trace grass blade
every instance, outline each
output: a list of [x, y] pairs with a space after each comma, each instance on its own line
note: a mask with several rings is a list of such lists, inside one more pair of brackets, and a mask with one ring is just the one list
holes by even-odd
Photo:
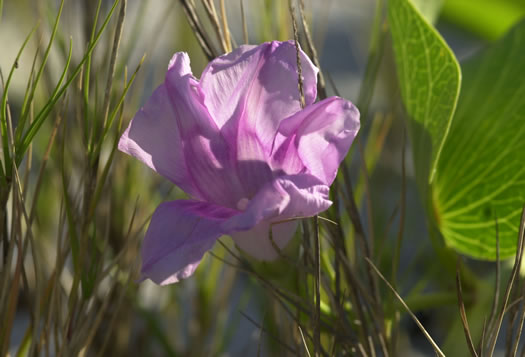
[[47, 103], [38, 114], [21, 141], [17, 150], [16, 164], [19, 165], [29, 145], [51, 111], [58, 100], [65, 92], [70, 85], [81, 72], [83, 66], [99, 41], [109, 22], [115, 9], [119, 2], [119, 0], [115, 0], [115, 1], [99, 31], [98, 31], [94, 41], [90, 45], [84, 56], [75, 69], [72, 75], [60, 89], [56, 90], [54, 95]]
[[456, 273], [456, 283], [458, 302], [460, 313], [460, 315], [465, 335], [467, 342], [468, 347], [472, 356], [479, 357], [475, 349], [472, 339], [466, 314], [463, 297], [460, 274], [460, 259], [458, 258]]
[[421, 323], [417, 318], [412, 312], [408, 306], [397, 292], [393, 287], [382, 274], [369, 258], [365, 257], [365, 259], [370, 266], [381, 279], [385, 283], [405, 309], [416, 324], [429, 342], [432, 346], [436, 354], [441, 357], [445, 357], [445, 354], [441, 350]]

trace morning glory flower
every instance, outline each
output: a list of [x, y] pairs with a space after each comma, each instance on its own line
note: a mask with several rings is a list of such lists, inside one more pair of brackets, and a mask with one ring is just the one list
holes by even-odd
[[283, 249], [295, 233], [298, 224], [294, 217], [313, 216], [327, 209], [332, 203], [328, 198], [329, 187], [335, 178], [338, 168], [359, 129], [359, 112], [353, 104], [339, 97], [331, 97], [315, 103], [318, 70], [304, 53], [300, 50], [306, 107], [301, 109], [297, 78], [296, 48], [293, 41], [285, 42], [274, 41], [255, 46], [245, 45], [210, 62], [203, 72], [200, 81], [193, 76], [188, 55], [180, 51], [171, 58], [165, 79], [130, 123], [119, 142], [120, 150], [137, 158], [187, 193], [190, 199], [162, 203], [154, 212], [142, 246], [142, 277], [163, 285], [177, 282], [192, 275], [204, 255], [222, 235], [230, 235], [240, 249], [257, 259], [267, 261], [279, 257], [270, 239], [270, 228], [274, 244]]

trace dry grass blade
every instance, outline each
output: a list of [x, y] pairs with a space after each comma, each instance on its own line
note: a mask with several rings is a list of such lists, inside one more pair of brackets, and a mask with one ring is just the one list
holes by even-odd
[[[300, 327], [302, 328], [305, 334], [305, 337], [308, 337], [309, 340], [313, 341], [313, 337], [307, 333], [303, 326], [297, 318], [296, 320], [296, 315], [291, 311], [287, 305], [288, 305], [285, 301], [281, 300], [280, 296], [275, 294], [272, 290], [271, 293], [275, 296], [278, 303], [289, 316], [290, 318], [294, 319], [295, 323]], [[319, 351], [322, 355], [327, 357], [329, 356], [327, 352], [325, 350], [322, 345], [318, 347], [320, 347], [320, 351]], [[328, 324], [324, 323], [324, 327], [328, 329]], [[331, 333], [336, 333], [332, 331]], [[307, 312], [310, 313], [312, 312]]]
[[313, 220], [314, 222], [314, 230], [315, 252], [315, 272], [314, 281], [315, 299], [314, 322], [313, 320], [314, 328], [314, 356], [318, 356], [319, 347], [321, 343], [320, 330], [320, 316], [321, 312], [320, 307], [320, 302], [321, 298], [320, 293], [320, 278], [321, 274], [320, 259], [320, 249], [319, 226], [317, 216], [315, 216]]
[[111, 92], [115, 70], [119, 47], [126, 14], [127, 0], [122, 0], [120, 12], [118, 18], [113, 42], [113, 46], [111, 55], [104, 97], [103, 114], [102, 132], [106, 125], [108, 117], [109, 111]]
[[[261, 355], [262, 337], [263, 333], [263, 329], [261, 328], [259, 330], [259, 334], [257, 346], [257, 357], [260, 357]], [[262, 324], [261, 322], [261, 327], [264, 326], [264, 324], [266, 316], [266, 311], [263, 315]]]
[[[273, 296], [286, 313], [294, 320], [296, 324], [302, 328], [307, 338], [313, 342], [314, 340], [312, 336], [308, 334], [304, 327], [296, 317], [294, 313], [290, 310], [290, 306], [296, 307], [299, 312], [309, 315], [312, 314], [312, 306], [305, 306], [300, 297], [288, 291], [285, 291], [266, 279], [254, 270], [247, 261], [236, 254], [225, 244], [219, 239], [218, 241], [232, 257], [238, 260], [243, 266], [239, 269], [251, 275], [267, 288], [269, 293]], [[330, 324], [320, 318], [319, 326], [335, 335], [337, 333]], [[319, 347], [319, 353], [327, 357], [328, 355], [321, 344]], [[209, 252], [216, 258], [224, 261], [223, 259], [214, 255], [213, 252]], [[235, 267], [232, 263], [231, 265]]]
[[495, 291], [493, 303], [491, 313], [489, 320], [489, 327], [494, 323], [495, 316], [496, 318], [497, 308], [499, 303], [499, 299], [501, 280], [500, 268], [501, 264], [500, 259], [500, 253], [499, 232], [499, 228], [497, 216], [495, 220], [496, 238], [496, 274]]
[[223, 51], [224, 52], [228, 52], [228, 47], [220, 22], [219, 17], [215, 8], [214, 2], [210, 0], [201, 0], [203, 4], [209, 19], [214, 28], [215, 33]]
[[[354, 195], [350, 172], [347, 165], [344, 160], [341, 166], [343, 170], [343, 178], [348, 191], [345, 204], [348, 214], [353, 225], [356, 236], [356, 244], [359, 243], [359, 247], [355, 248], [361, 250], [365, 258], [371, 261], [372, 256], [371, 249], [363, 228]], [[372, 272], [372, 267], [369, 265], [365, 265], [365, 270], [367, 277], [370, 292], [370, 296], [369, 300], [372, 307], [371, 310], [376, 310], [375, 314], [382, 315], [382, 308], [379, 302], [379, 291], [375, 275]], [[383, 317], [375, 321], [384, 321]], [[382, 324], [383, 332], [384, 330], [384, 324]], [[381, 342], [381, 337], [377, 339]]]
[[[320, 285], [320, 251], [319, 226], [317, 216], [314, 216], [314, 223], [315, 253], [314, 261], [315, 269], [314, 280], [315, 302], [315, 306], [313, 324], [313, 329], [314, 355], [315, 357], [319, 356], [321, 342], [320, 333]], [[294, 39], [296, 50], [296, 60], [298, 72], [298, 86], [301, 103], [301, 108], [305, 107], [304, 85], [302, 75], [302, 70], [298, 35], [297, 24], [295, 16], [295, 10], [293, 6], [292, 0], [289, 0], [289, 10], [292, 20]]]
[[510, 297], [511, 292], [513, 288], [520, 269], [524, 251], [525, 229], [525, 206], [523, 207], [521, 218], [517, 250], [515, 260], [510, 279], [507, 285], [501, 310], [498, 318], [493, 325], [489, 325], [489, 339], [488, 341], [489, 345], [487, 349], [489, 357], [493, 355], [503, 319]]
[[253, 319], [241, 310], [239, 310], [239, 313], [250, 322], [259, 329], [262, 331], [260, 332], [265, 332], [267, 336], [271, 337], [273, 339], [291, 353], [295, 355], [299, 355], [297, 351], [292, 347], [287, 344], [279, 338], [278, 337], [273, 335], [273, 334], [268, 333], [267, 329], [265, 329], [262, 325], [258, 323]]
[[7, 355], [9, 345], [11, 329], [14, 321], [16, 310], [19, 291], [19, 286], [21, 274], [22, 260], [22, 250], [20, 246], [18, 250], [16, 266], [13, 278], [10, 285], [6, 307], [6, 314], [3, 319], [5, 325], [0, 332], [0, 353], [3, 355]]
[[29, 220], [28, 224], [31, 225], [35, 216], [36, 210], [36, 205], [40, 191], [43, 179], [46, 166], [49, 159], [50, 153], [52, 148], [62, 119], [62, 115], [57, 115], [46, 149], [44, 154], [41, 160], [42, 161], [41, 165], [36, 182], [36, 186], [34, 190], [32, 201], [33, 203], [31, 207], [29, 216]]
[[361, 115], [361, 121], [364, 122], [368, 117], [369, 110], [372, 97], [375, 91], [375, 87], [377, 75], [383, 56], [385, 48], [384, 44], [389, 32], [384, 17], [384, 13], [385, 1], [381, 0], [377, 0], [372, 28], [372, 32], [366, 68], [356, 105], [360, 109]]
[[[375, 241], [375, 225], [373, 219], [373, 209], [372, 196], [370, 184], [370, 177], [364, 152], [363, 142], [362, 135], [358, 135], [356, 138], [357, 150], [360, 160], [359, 159], [362, 174], [363, 178], [366, 206], [367, 221], [368, 234], [368, 238], [370, 249], [372, 255], [374, 251]], [[375, 289], [377, 300], [379, 297], [377, 294], [377, 289]]]
[[299, 9], [301, 17], [301, 20], [306, 40], [307, 45], [313, 61], [314, 65], [319, 68], [318, 94], [321, 100], [327, 98], [326, 89], [326, 85], [323, 73], [321, 69], [320, 63], [316, 48], [313, 43], [313, 40], [306, 21], [304, 0], [299, 0]]
[[[519, 311], [519, 321], [516, 333], [512, 344], [512, 348], [507, 350], [508, 355], [516, 356], [517, 354], [523, 329], [523, 326], [525, 322], [525, 307], [522, 302], [525, 296], [525, 284], [522, 283], [521, 292], [516, 289], [515, 294], [517, 297], [515, 303], [517, 302], [522, 305]], [[516, 305], [515, 312], [512, 317], [512, 320], [515, 320], [518, 316], [518, 308]], [[507, 331], [507, 336], [510, 336], [512, 339], [511, 327]], [[525, 355], [525, 347], [522, 347], [522, 355]], [[521, 235], [525, 235], [525, 229], [521, 231]], [[520, 283], [518, 279], [516, 286], [519, 286]], [[511, 303], [508, 308], [510, 308]]]
[[212, 257], [229, 266], [242, 272], [246, 273], [250, 273], [250, 271], [246, 269], [245, 269], [241, 266], [227, 260], [214, 253], [213, 251], [209, 251], [208, 254]]
[[[367, 337], [370, 333], [370, 329], [368, 325], [368, 319], [365, 310], [374, 311], [369, 307], [373, 303], [372, 299], [360, 282], [353, 271], [351, 265], [341, 251], [337, 250], [336, 251], [342, 264], [343, 271], [346, 276], [349, 288], [350, 298], [353, 307], [355, 307], [360, 324], [360, 328], [357, 330], [362, 342], [365, 342]], [[368, 348], [368, 343], [361, 345], [365, 348]], [[366, 356], [369, 354], [363, 354]]]
[[227, 48], [227, 52], [231, 52], [232, 50], [231, 36], [228, 24], [226, 10], [225, 4], [224, 0], [220, 0], [220, 7], [221, 13], [222, 27], [224, 35]]
[[513, 301], [514, 302], [509, 303], [506, 310], [505, 309], [505, 313], [508, 313], [511, 309], [515, 308], [516, 305], [521, 303], [524, 299], [524, 296], [520, 296], [520, 297]]
[[479, 352], [480, 350], [480, 357], [484, 357], [484, 350], [486, 333], [487, 323], [486, 318], [484, 318], [483, 324], [480, 341], [478, 347]]
[[301, 108], [304, 108], [305, 106], [304, 88], [302, 74], [302, 69], [300, 57], [299, 46], [299, 42], [297, 24], [295, 16], [295, 10], [293, 6], [292, 0], [289, 0], [289, 10], [292, 20], [293, 31], [296, 50], [296, 58], [298, 73], [298, 86], [300, 94]]
[[370, 266], [375, 272], [394, 294], [398, 300], [403, 306], [427, 339], [432, 346], [436, 354], [441, 357], [445, 357], [445, 355], [429, 334], [421, 323], [413, 313], [405, 302], [402, 298], [388, 281], [373, 263], [371, 260], [365, 257], [365, 259]]
[[199, 44], [205, 55], [209, 61], [217, 57], [217, 52], [213, 48], [209, 39], [197, 15], [193, 4], [188, 0], [180, 0], [187, 19], [189, 24], [192, 29]]
[[[345, 244], [345, 235], [342, 226], [336, 222], [341, 222], [341, 214], [339, 209], [340, 203], [339, 195], [335, 194], [333, 198], [334, 216], [334, 225], [328, 227], [328, 231], [333, 233], [331, 235], [331, 240], [334, 247], [334, 251], [341, 251], [343, 256], [348, 256]], [[341, 300], [341, 276], [340, 261], [339, 254], [335, 254], [334, 260], [335, 280], [335, 298], [338, 303], [337, 306]], [[333, 183], [333, 192], [339, 192], [339, 183], [337, 179]], [[337, 343], [337, 341], [334, 341], [334, 347]]]
[[[17, 234], [20, 240], [18, 250], [20, 248], [22, 256], [25, 254], [27, 243], [30, 246], [34, 268], [35, 284], [35, 300], [40, 302], [41, 298], [42, 290], [40, 281], [41, 277], [41, 268], [42, 266], [38, 255], [38, 251], [29, 221], [29, 216], [26, 210], [23, 195], [23, 191], [19, 174], [17, 167], [14, 163], [14, 156], [13, 159], [13, 198], [17, 198], [12, 201], [17, 203], [18, 225], [20, 225], [23, 216], [26, 226], [26, 241], [22, 242], [22, 228], [19, 226]], [[34, 342], [40, 341], [40, 335], [41, 329], [38, 328], [41, 315], [42, 305], [37, 303], [33, 314], [34, 320], [32, 341], [31, 345], [30, 354], [35, 346]]]
[[298, 329], [300, 333], [303, 344], [306, 352], [308, 356], [309, 357], [311, 357], [311, 355], [308, 348], [304, 335], [300, 326], [298, 324]]
[[371, 357], [376, 357], [376, 352], [374, 346], [373, 341], [371, 336], [368, 336], [368, 342], [370, 349], [371, 353]]
[[[122, 292], [119, 292], [119, 294], [116, 305], [115, 310], [114, 310], [110, 321], [107, 327], [109, 331], [116, 323], [117, 317], [119, 316], [118, 313], [122, 305], [124, 299], [126, 295], [126, 287], [124, 287]], [[111, 334], [106, 334], [104, 341], [98, 355], [100, 357], [104, 356], [104, 352], [106, 349], [110, 341], [110, 338]], [[128, 287], [131, 282], [131, 278], [134, 274], [129, 274], [126, 284]]]
[[341, 96], [341, 95], [334, 81], [332, 76], [331, 76], [329, 72], [327, 72], [326, 75], [329, 83], [336, 96]]
[[368, 355], [364, 349], [363, 345], [360, 342], [357, 347], [358, 347], [359, 353], [360, 351], [361, 356], [366, 357], [368, 357]]
[[[517, 331], [515, 335], [515, 336], [511, 350], [511, 353], [510, 351], [506, 350], [508, 354], [510, 352], [511, 357], [512, 356], [516, 356], [517, 354], [518, 349], [521, 336], [523, 330], [523, 326], [525, 321], [525, 308], [522, 306], [520, 310], [520, 317]], [[525, 295], [525, 285], [523, 285], [522, 288], [521, 295], [520, 299], [521, 298]], [[507, 330], [508, 335], [511, 335], [509, 330]], [[522, 352], [525, 351], [525, 350], [522, 350]]]
[[243, 36], [243, 40], [244, 44], [248, 44], [249, 42], [248, 30], [247, 25], [245, 13], [244, 8], [244, 1], [242, 0], [240, 0], [240, 8], [242, 20]]
[[464, 304], [462, 288], [461, 284], [460, 271], [460, 258], [458, 258], [457, 266], [456, 271], [456, 284], [458, 300], [459, 309], [463, 327], [468, 347], [472, 356], [478, 357], [478, 354], [475, 349], [472, 339], [467, 318]]
[[[23, 259], [23, 250], [21, 242], [16, 239], [12, 233], [8, 243], [9, 254], [8, 255], [9, 268], [12, 257], [16, 254], [16, 264], [14, 273], [11, 280], [9, 274], [11, 269], [3, 269], [5, 273], [5, 282], [9, 284], [3, 288], [2, 293], [2, 303], [3, 323], [0, 329], [0, 353], [2, 356], [7, 355], [12, 328], [16, 313], [22, 273]], [[13, 195], [13, 207], [15, 206], [17, 199], [17, 195]], [[18, 251], [15, 253], [15, 244]]]
[[405, 219], [406, 201], [406, 162], [405, 158], [406, 152], [406, 131], [404, 131], [403, 134], [402, 144], [401, 163], [402, 179], [401, 186], [400, 209], [399, 228], [397, 236], [395, 249], [392, 262], [392, 285], [396, 288], [396, 282], [402, 244], [404, 228]]

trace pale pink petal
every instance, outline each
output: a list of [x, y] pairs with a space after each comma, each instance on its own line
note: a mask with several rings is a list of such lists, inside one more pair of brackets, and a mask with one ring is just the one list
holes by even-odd
[[[277, 222], [272, 224], [269, 222], [262, 222], [250, 230], [246, 231], [242, 231], [231, 234], [238, 248], [259, 260], [264, 261], [271, 261], [279, 258], [279, 253], [275, 248], [275, 244], [282, 253], [296, 232], [298, 225], [298, 221], [293, 221]], [[270, 239], [270, 226], [272, 229], [272, 234]]]
[[273, 240], [280, 248], [284, 248], [295, 232], [296, 222], [281, 222], [290, 218], [314, 215], [327, 209], [331, 204], [328, 198], [328, 188], [313, 177], [307, 174], [281, 177], [266, 185], [252, 200], [245, 203], [246, 209], [242, 212], [204, 202], [182, 200], [163, 203], [158, 207], [153, 216], [142, 247], [142, 276], [162, 285], [178, 282], [192, 275], [206, 251], [210, 250], [217, 238], [224, 234], [230, 234], [241, 248], [256, 258], [263, 260], [272, 260], [278, 256], [269, 239], [269, 227], [273, 226]]
[[246, 195], [236, 173], [235, 167], [231, 160], [230, 147], [222, 136], [203, 103], [203, 95], [198, 82], [192, 75], [188, 56], [184, 53], [176, 53], [171, 60], [164, 84], [159, 87], [143, 108], [139, 111], [122, 137], [118, 145], [121, 150], [138, 158], [158, 172], [168, 178], [193, 197], [221, 205], [233, 207], [239, 197]]
[[162, 203], [153, 215], [142, 246], [142, 268], [141, 272], [144, 279], [148, 278], [158, 284], [164, 285], [177, 282], [192, 275], [199, 264], [205, 252], [211, 249], [216, 240], [223, 234], [222, 224], [238, 212], [230, 209], [202, 202], [180, 200]]
[[[245, 192], [249, 196], [254, 195], [260, 187], [272, 179], [272, 170], [267, 164], [277, 129], [282, 120], [301, 109], [297, 73], [296, 50], [293, 42], [279, 42], [275, 41], [256, 46], [242, 46], [230, 53], [213, 60], [204, 71], [201, 80], [201, 87], [204, 93], [204, 103], [232, 149], [231, 158], [232, 162], [241, 164], [236, 166], [237, 175]], [[302, 73], [304, 78], [305, 99], [307, 104], [313, 103], [316, 97], [317, 74], [318, 70], [301, 50]]]
[[325, 185], [316, 178], [307, 174], [298, 174], [300, 175], [281, 176], [264, 186], [254, 198], [246, 204], [246, 208], [244, 212], [231, 218], [225, 225], [225, 231], [229, 231], [236, 244], [243, 250], [255, 258], [262, 260], [274, 260], [278, 255], [270, 241], [269, 227], [273, 224], [273, 240], [281, 248], [287, 244], [295, 232], [294, 225], [282, 222], [292, 218], [313, 216], [329, 208], [332, 203], [328, 198], [329, 187]]
[[[244, 45], [239, 47], [232, 52], [214, 59], [205, 69], [201, 77], [201, 86], [206, 96], [205, 101], [206, 107], [220, 128], [232, 119], [246, 118], [259, 137], [264, 146], [270, 144], [280, 121], [290, 115], [300, 110], [300, 99], [298, 85], [296, 54], [296, 49], [293, 41], [283, 42], [274, 41], [255, 46]], [[317, 76], [318, 70], [301, 49], [300, 53], [306, 105], [314, 103], [317, 92]]]
[[170, 68], [167, 74], [165, 83], [172, 107], [176, 115], [178, 125], [184, 145], [183, 151], [187, 169], [194, 185], [199, 191], [200, 197], [206, 201], [228, 207], [234, 207], [239, 197], [245, 195], [236, 172], [234, 163], [230, 160], [233, 153], [231, 145], [225, 140], [204, 104], [204, 94], [197, 80], [189, 72], [189, 60], [185, 57], [175, 57], [170, 64]]
[[329, 187], [336, 176], [339, 165], [346, 155], [360, 127], [358, 110], [351, 102], [337, 97], [331, 97], [310, 106], [281, 122], [278, 134], [281, 138], [281, 145], [276, 147], [272, 159], [272, 167], [279, 167], [287, 173], [306, 172], [316, 177]]
[[196, 197], [200, 196], [189, 175], [183, 153], [182, 141], [173, 109], [170, 103], [165, 84], [157, 88], [144, 106], [135, 116], [120, 139], [118, 149], [139, 159], [151, 168], [170, 180], [190, 195]]

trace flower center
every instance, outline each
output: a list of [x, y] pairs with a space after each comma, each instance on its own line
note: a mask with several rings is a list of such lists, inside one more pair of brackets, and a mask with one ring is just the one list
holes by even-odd
[[247, 207], [250, 201], [246, 198], [243, 198], [239, 200], [237, 204], [237, 209], [241, 211], [244, 211]]

